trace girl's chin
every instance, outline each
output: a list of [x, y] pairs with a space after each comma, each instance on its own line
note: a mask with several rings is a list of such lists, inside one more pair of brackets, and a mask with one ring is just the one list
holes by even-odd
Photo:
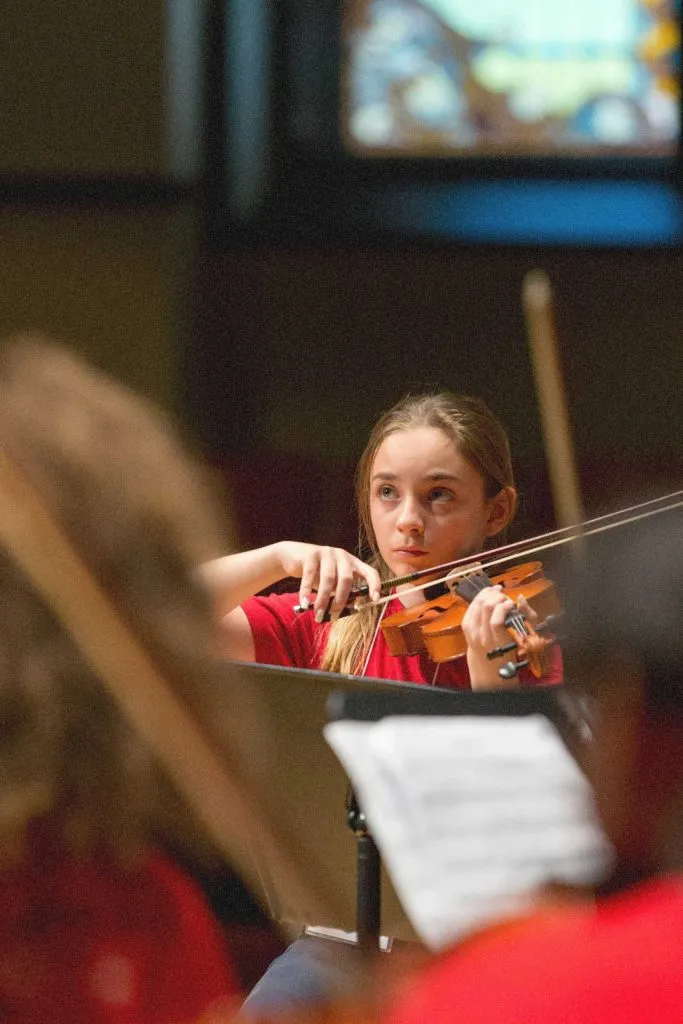
[[393, 575], [398, 576], [406, 575], [419, 570], [430, 569], [433, 565], [433, 561], [427, 554], [415, 555], [406, 554], [402, 555], [392, 554], [392, 559], [388, 564]]

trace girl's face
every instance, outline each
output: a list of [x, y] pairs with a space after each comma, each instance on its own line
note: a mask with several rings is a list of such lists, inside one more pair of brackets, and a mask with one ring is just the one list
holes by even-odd
[[485, 498], [483, 477], [464, 457], [444, 432], [437, 428], [416, 427], [391, 433], [378, 449], [370, 471], [370, 517], [379, 552], [393, 574], [398, 576], [439, 565], [482, 550], [486, 538], [497, 535], [506, 525], [512, 513], [512, 489], [504, 489], [493, 499]]

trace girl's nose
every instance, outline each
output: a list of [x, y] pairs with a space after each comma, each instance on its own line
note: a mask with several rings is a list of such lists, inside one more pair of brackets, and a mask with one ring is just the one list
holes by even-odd
[[400, 510], [397, 522], [397, 526], [402, 532], [411, 533], [418, 533], [422, 532], [424, 525], [422, 516], [417, 503], [413, 501], [404, 502]]

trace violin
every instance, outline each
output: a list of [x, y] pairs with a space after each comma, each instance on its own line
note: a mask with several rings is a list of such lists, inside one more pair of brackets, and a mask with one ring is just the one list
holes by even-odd
[[425, 651], [436, 664], [466, 655], [467, 645], [462, 628], [462, 622], [470, 601], [486, 586], [500, 586], [503, 593], [515, 600], [523, 597], [543, 621], [535, 628], [515, 607], [504, 623], [513, 643], [486, 653], [491, 660], [513, 650], [517, 650], [517, 660], [504, 665], [500, 672], [503, 678], [511, 679], [524, 667], [528, 666], [536, 677], [544, 675], [548, 668], [548, 652], [555, 640], [551, 630], [562, 611], [553, 582], [544, 576], [541, 561], [531, 561], [508, 569], [504, 573], [491, 577], [478, 565], [446, 578], [443, 593], [416, 606], [404, 609], [384, 618], [380, 625], [391, 655], [411, 655]]

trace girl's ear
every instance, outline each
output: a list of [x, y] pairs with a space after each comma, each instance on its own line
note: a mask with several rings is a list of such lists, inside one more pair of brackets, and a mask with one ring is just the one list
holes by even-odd
[[489, 511], [486, 526], [486, 537], [493, 537], [502, 532], [509, 524], [513, 517], [516, 505], [517, 493], [514, 487], [505, 485], [489, 502]]

